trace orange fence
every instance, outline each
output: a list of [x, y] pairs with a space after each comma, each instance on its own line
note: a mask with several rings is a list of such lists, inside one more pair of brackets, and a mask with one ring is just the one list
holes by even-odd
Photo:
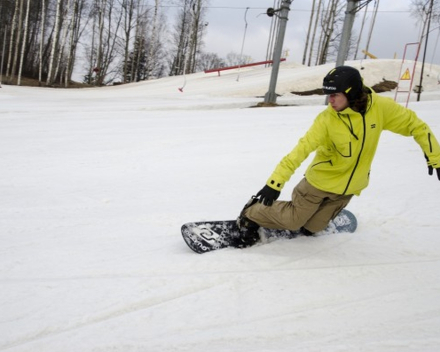
[[[264, 61], [247, 64], [233, 66], [218, 68], [206, 70], [203, 72], [207, 73], [218, 72], [218, 76], [220, 76], [220, 71], [222, 71], [234, 69], [238, 69], [240, 68], [254, 66], [266, 64], [272, 64], [273, 62], [273, 60], [266, 60], [268, 61]], [[280, 62], [286, 61], [286, 59], [281, 57]]]

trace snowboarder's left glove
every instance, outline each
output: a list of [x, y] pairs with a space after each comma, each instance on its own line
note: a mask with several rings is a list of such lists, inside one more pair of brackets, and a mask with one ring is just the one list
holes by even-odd
[[280, 191], [278, 191], [272, 188], [267, 185], [266, 185], [257, 193], [256, 197], [258, 198], [259, 196], [259, 202], [262, 203], [267, 206], [271, 206], [275, 200], [277, 200], [280, 195]]

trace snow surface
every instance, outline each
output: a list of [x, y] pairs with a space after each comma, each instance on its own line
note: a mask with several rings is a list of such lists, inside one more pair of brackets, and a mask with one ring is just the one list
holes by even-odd
[[[270, 69], [259, 67], [238, 71], [165, 78], [155, 81], [97, 89], [69, 90], [5, 86], [0, 89], [0, 351], [96, 352], [233, 351], [440, 351], [440, 182], [427, 173], [426, 162], [417, 144], [411, 139], [384, 132], [373, 166], [370, 186], [347, 207], [357, 215], [359, 226], [356, 233], [282, 240], [242, 250], [228, 249], [201, 255], [192, 252], [181, 238], [180, 225], [194, 220], [234, 219], [246, 201], [262, 187], [279, 160], [292, 149], [323, 107], [323, 96], [300, 97], [287, 93], [294, 90], [319, 88], [322, 77], [333, 65], [309, 68], [287, 63], [281, 69], [277, 93], [284, 94], [277, 101], [288, 106], [273, 108], [248, 108], [261, 101], [269, 83]], [[432, 66], [427, 73], [422, 101], [408, 104], [440, 136], [440, 67]], [[401, 62], [390, 60], [363, 61], [365, 82], [372, 85], [383, 79], [397, 80]], [[307, 160], [284, 189], [280, 198], [287, 199], [308, 164]], [[350, 62], [360, 68], [361, 62]]]

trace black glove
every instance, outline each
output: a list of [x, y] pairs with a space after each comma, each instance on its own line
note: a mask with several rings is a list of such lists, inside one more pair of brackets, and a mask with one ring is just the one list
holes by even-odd
[[277, 200], [280, 195], [280, 191], [278, 191], [272, 188], [267, 185], [266, 185], [257, 193], [256, 197], [259, 198], [259, 202], [264, 204], [266, 206], [271, 206], [275, 200]]
[[[432, 167], [434, 166], [428, 165], [428, 171], [429, 175], [433, 175], [434, 168]], [[438, 178], [440, 181], [440, 168], [435, 168], [435, 169], [437, 173]], [[429, 159], [425, 153], [425, 159], [426, 159], [428, 163], [429, 161]]]
[[[434, 168], [432, 166], [428, 166], [428, 171], [429, 175], [433, 175]], [[440, 168], [435, 168], [435, 169], [437, 173], [438, 178], [440, 181]]]

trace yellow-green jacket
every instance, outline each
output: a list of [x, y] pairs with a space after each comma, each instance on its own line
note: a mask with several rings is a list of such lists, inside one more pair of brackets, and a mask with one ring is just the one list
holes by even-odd
[[370, 99], [367, 110], [364, 116], [348, 107], [337, 113], [330, 105], [318, 115], [313, 124], [307, 132], [299, 141], [296, 147], [286, 156], [282, 159], [269, 179], [267, 185], [280, 191], [295, 171], [311, 152], [317, 151], [313, 161], [307, 169], [305, 176], [309, 183], [320, 190], [338, 194], [353, 194], [358, 195], [368, 185], [370, 168], [377, 148], [381, 132], [387, 130], [406, 136], [413, 136], [415, 140], [420, 146], [428, 159], [428, 164], [435, 168], [440, 167], [440, 146], [428, 125], [418, 118], [414, 112], [396, 103], [392, 99], [380, 96], [371, 91]]

